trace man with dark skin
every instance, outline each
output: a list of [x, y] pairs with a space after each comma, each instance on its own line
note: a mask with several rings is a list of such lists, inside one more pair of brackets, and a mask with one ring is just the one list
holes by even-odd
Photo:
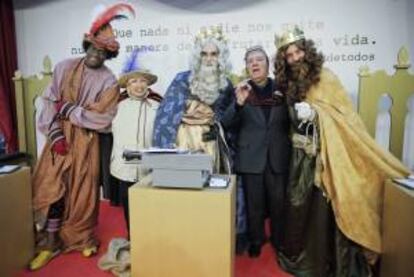
[[[109, 20], [96, 22], [84, 37], [83, 46], [86, 53], [85, 57], [64, 60], [56, 65], [51, 83], [45, 91], [42, 97], [43, 106], [38, 119], [39, 130], [46, 135], [48, 139], [34, 171], [32, 180], [33, 192], [33, 202], [36, 226], [39, 236], [42, 240], [37, 241], [38, 254], [30, 263], [30, 270], [36, 270], [44, 266], [54, 257], [62, 251], [68, 252], [74, 250], [81, 251], [84, 257], [89, 257], [97, 253], [98, 241], [95, 234], [99, 204], [99, 132], [109, 132], [113, 117], [115, 116], [119, 90], [115, 76], [104, 64], [105, 60], [117, 56], [119, 47], [110, 24]], [[115, 5], [111, 12], [120, 7]], [[133, 9], [127, 4], [127, 9]]]

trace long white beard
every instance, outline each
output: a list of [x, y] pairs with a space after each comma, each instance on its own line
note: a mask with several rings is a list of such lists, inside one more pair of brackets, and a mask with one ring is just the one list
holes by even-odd
[[193, 95], [197, 96], [200, 100], [208, 105], [212, 105], [215, 102], [219, 95], [219, 85], [220, 81], [217, 68], [216, 66], [211, 66], [201, 65], [199, 72], [197, 73], [190, 86], [191, 92]]

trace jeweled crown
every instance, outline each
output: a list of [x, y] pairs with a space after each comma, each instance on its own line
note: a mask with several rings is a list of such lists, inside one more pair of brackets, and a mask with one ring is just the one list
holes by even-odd
[[227, 40], [224, 35], [221, 27], [219, 26], [210, 26], [212, 27], [204, 28], [203, 28], [196, 34], [195, 39], [195, 43], [202, 43], [212, 38], [218, 41], [227, 42]]
[[289, 44], [305, 38], [304, 32], [296, 25], [295, 25], [293, 29], [286, 30], [281, 36], [275, 35], [275, 45], [277, 49], [278, 49]]

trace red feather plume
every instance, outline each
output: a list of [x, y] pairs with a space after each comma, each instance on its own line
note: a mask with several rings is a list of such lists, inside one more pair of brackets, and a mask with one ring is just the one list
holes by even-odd
[[130, 12], [134, 18], [135, 16], [135, 12], [132, 6], [128, 4], [124, 3], [120, 3], [112, 6], [107, 9], [98, 16], [93, 22], [89, 32], [91, 34], [95, 34], [100, 28], [114, 19], [125, 18], [127, 17], [121, 14], [124, 11]]

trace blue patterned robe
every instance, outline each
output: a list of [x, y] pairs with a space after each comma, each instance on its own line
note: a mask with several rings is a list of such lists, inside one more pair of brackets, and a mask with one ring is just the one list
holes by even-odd
[[[160, 105], [157, 112], [154, 124], [153, 139], [153, 147], [172, 148], [175, 146], [178, 129], [185, 110], [186, 102], [190, 94], [190, 88], [189, 79], [191, 72], [187, 71], [178, 73], [168, 88]], [[228, 85], [225, 89], [220, 91], [220, 95], [215, 102], [212, 107], [215, 113], [215, 120], [220, 122], [225, 110], [230, 104], [235, 97], [234, 93], [234, 89], [229, 79], [228, 81]], [[237, 233], [244, 233], [246, 230], [246, 222], [244, 205], [244, 199], [242, 187], [238, 184], [237, 197]], [[230, 150], [232, 159], [236, 150], [236, 134], [238, 133], [231, 130], [226, 130], [226, 137]]]
[[[168, 88], [164, 96], [164, 99], [161, 103], [158, 109], [154, 124], [153, 139], [153, 147], [169, 148], [173, 148], [175, 144], [179, 125], [180, 125], [183, 114], [184, 114], [186, 101], [190, 94], [190, 86], [189, 81], [190, 71], [187, 71], [178, 73]], [[215, 120], [220, 121], [226, 107], [230, 104], [232, 99], [234, 96], [233, 87], [230, 81], [228, 81], [228, 85], [225, 89], [220, 91], [220, 95], [213, 105], [212, 107], [215, 113]]]

